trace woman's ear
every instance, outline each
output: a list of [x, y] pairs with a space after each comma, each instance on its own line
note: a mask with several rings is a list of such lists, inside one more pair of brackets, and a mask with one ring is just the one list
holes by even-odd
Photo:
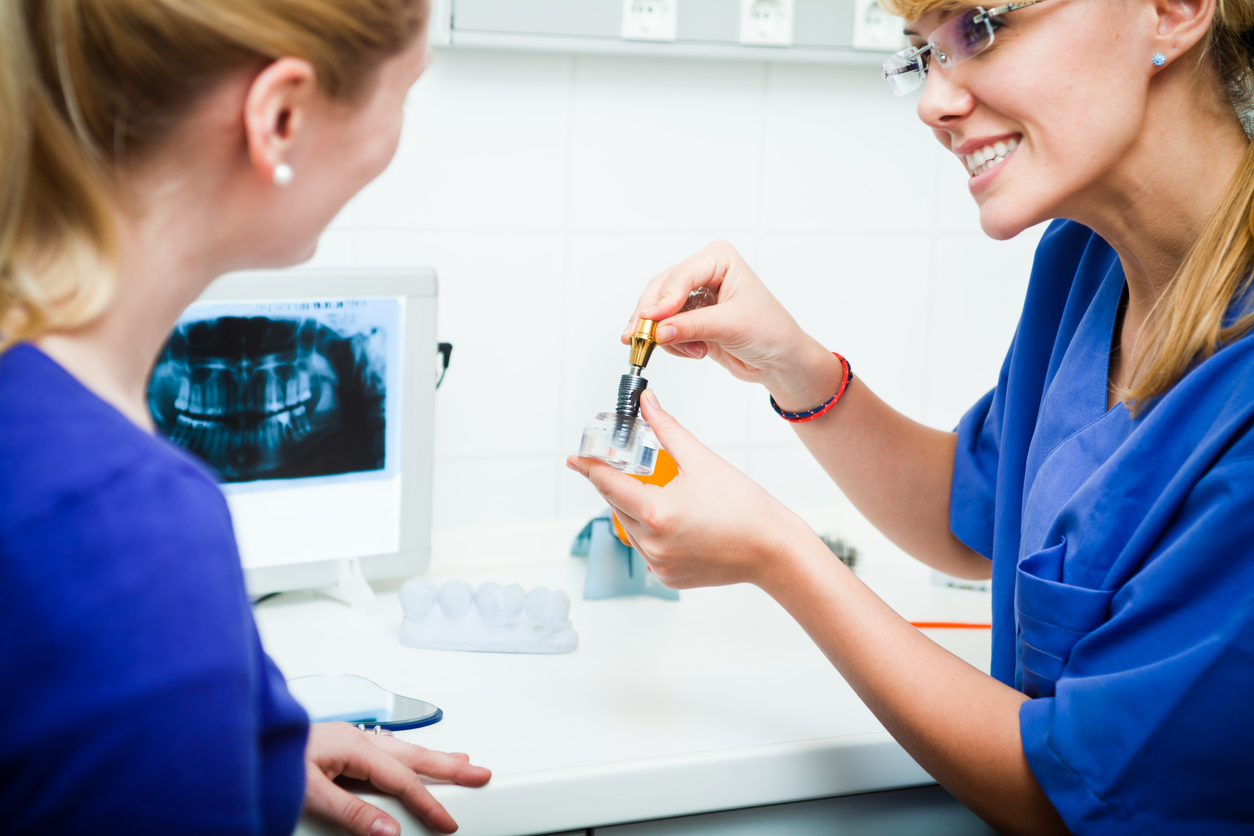
[[317, 92], [316, 74], [312, 65], [306, 60], [290, 57], [284, 57], [270, 64], [257, 75], [248, 90], [244, 106], [244, 124], [250, 162], [264, 179], [273, 180], [276, 167], [284, 163], [303, 125], [307, 110], [311, 105]]
[[1155, 53], [1163, 55], [1166, 64], [1175, 60], [1204, 40], [1211, 26], [1216, 8], [1216, 0], [1152, 0], [1156, 21]]

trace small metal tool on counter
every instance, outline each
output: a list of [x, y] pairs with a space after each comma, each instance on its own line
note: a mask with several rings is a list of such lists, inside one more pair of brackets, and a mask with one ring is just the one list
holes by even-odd
[[[632, 336], [629, 357], [629, 371], [620, 378], [615, 412], [599, 413], [585, 429], [579, 455], [605, 461], [621, 471], [636, 475], [650, 475], [653, 471], [660, 445], [650, 426], [639, 417], [639, 398], [649, 382], [642, 375], [656, 345], [656, 321], [640, 319]], [[709, 288], [703, 286], [692, 291], [680, 313], [717, 303], [717, 298]]]

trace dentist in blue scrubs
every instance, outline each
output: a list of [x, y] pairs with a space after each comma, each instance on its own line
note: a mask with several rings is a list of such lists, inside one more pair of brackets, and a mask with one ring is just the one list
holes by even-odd
[[[1001, 833], [1225, 834], [1254, 833], [1254, 769], [1254, 370], [1254, 152], [1238, 114], [1249, 109], [1254, 76], [1254, 2], [1230, 0], [1039, 0], [984, 7], [938, 0], [884, 2], [907, 20], [911, 47], [886, 62], [885, 78], [898, 95], [922, 88], [917, 114], [966, 172], [985, 232], [999, 240], [1051, 219], [1037, 251], [1022, 316], [995, 386], [949, 433], [919, 425], [878, 399], [845, 359], [804, 333], [729, 244], [719, 242], [653, 279], [635, 315], [658, 321], [658, 339], [673, 355], [713, 359], [738, 378], [764, 384], [774, 406], [858, 509], [904, 550], [945, 573], [993, 580], [992, 676], [976, 670], [910, 626], [837, 561], [802, 520], [696, 441], [646, 392], [642, 410], [680, 466], [680, 476], [663, 488], [647, 486], [587, 458], [569, 460], [605, 496], [660, 580], [674, 588], [755, 582], [793, 615], [904, 748], [943, 785]], [[704, 284], [718, 292], [718, 305], [679, 314], [687, 293]]]

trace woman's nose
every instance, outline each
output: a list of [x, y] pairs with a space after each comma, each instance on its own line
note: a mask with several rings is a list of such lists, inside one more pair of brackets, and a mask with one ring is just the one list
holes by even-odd
[[934, 129], [941, 130], [950, 128], [969, 115], [975, 107], [976, 99], [968, 89], [960, 83], [953, 71], [934, 66], [928, 74], [922, 95], [918, 103], [917, 112], [923, 122]]

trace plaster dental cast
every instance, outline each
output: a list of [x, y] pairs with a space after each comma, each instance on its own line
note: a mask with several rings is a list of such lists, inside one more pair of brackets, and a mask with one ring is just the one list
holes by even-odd
[[[1020, 322], [995, 385], [949, 433], [920, 425], [878, 398], [851, 358], [805, 334], [730, 244], [716, 243], [648, 282], [634, 314], [657, 322], [659, 343], [678, 356], [711, 359], [742, 380], [756, 382], [850, 501], [903, 550], [946, 574], [993, 580], [992, 676], [970, 666], [908, 624], [841, 565], [803, 521], [689, 434], [646, 391], [642, 411], [681, 473], [665, 487], [648, 486], [590, 459], [570, 459], [614, 508], [630, 537], [663, 583], [678, 588], [747, 582], [759, 585], [791, 613], [904, 748], [944, 786], [1002, 834], [1233, 834], [1254, 828], [1249, 758], [1254, 745], [1254, 478], [1254, 315], [1249, 278], [1254, 255], [1254, 152], [1242, 124], [1254, 83], [1254, 3], [1241, 0], [1040, 0], [985, 7], [934, 0], [893, 0], [882, 5], [905, 18], [911, 46], [885, 63], [885, 79], [898, 95], [916, 94], [918, 117], [965, 170], [985, 233], [1000, 240], [1050, 221], [1036, 254]], [[717, 305], [679, 314], [688, 292], [704, 284], [718, 293]], [[865, 311], [891, 330], [892, 311]], [[859, 279], [892, 283], [892, 274]], [[928, 267], [902, 262], [902, 273]]]

